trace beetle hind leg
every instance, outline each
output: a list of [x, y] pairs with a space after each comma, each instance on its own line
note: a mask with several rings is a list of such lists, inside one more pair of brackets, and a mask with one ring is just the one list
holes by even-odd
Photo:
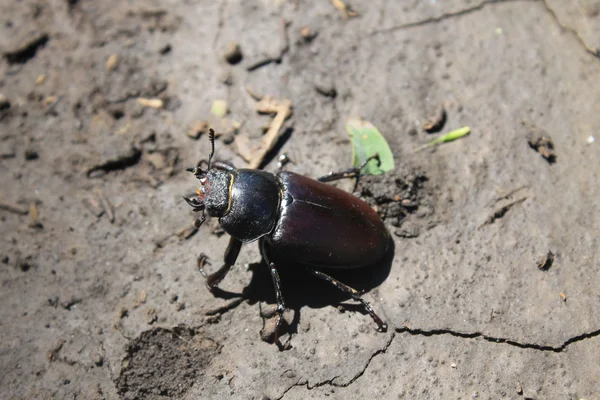
[[320, 271], [315, 270], [311, 268], [308, 268], [311, 273], [315, 276], [328, 282], [343, 292], [348, 294], [355, 300], [361, 303], [365, 309], [366, 312], [368, 313], [378, 326], [378, 329], [382, 332], [386, 332], [388, 327], [386, 323], [376, 314], [372, 307], [367, 301], [363, 299], [358, 291], [351, 287], [324, 273]]

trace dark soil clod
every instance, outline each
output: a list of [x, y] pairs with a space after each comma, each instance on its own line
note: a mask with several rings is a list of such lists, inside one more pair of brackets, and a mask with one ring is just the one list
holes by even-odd
[[400, 175], [386, 174], [379, 176], [361, 176], [358, 186], [358, 190], [360, 197], [372, 206], [376, 208], [381, 217], [396, 227], [400, 227], [402, 223], [407, 216], [416, 212], [427, 195], [424, 186], [428, 179], [424, 174], [409, 173]]
[[555, 256], [553, 252], [549, 250], [547, 254], [540, 259], [537, 265], [538, 269], [545, 271], [549, 270], [553, 264]]
[[230, 43], [226, 48], [224, 54], [224, 58], [229, 64], [234, 65], [235, 65], [242, 61], [243, 57], [243, 56], [240, 45], [237, 43]]
[[550, 136], [543, 130], [523, 120], [522, 125], [528, 130], [526, 135], [528, 143], [530, 147], [538, 152], [543, 158], [547, 160], [550, 165], [556, 162], [557, 155], [556, 154], [554, 144]]
[[122, 399], [163, 399], [165, 395], [170, 398], [181, 398], [192, 386], [202, 371], [218, 353], [220, 349], [219, 344], [189, 328], [183, 327], [177, 327], [172, 329], [157, 328], [144, 332], [127, 346], [127, 354], [122, 363], [124, 367], [115, 382], [119, 393]]
[[428, 133], [435, 133], [440, 131], [444, 126], [447, 119], [447, 114], [443, 104], [438, 106], [434, 114], [430, 116], [423, 126], [423, 129]]

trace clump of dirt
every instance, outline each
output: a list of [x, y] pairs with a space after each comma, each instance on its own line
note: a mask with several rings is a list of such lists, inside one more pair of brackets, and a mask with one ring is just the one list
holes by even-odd
[[[406, 217], [417, 212], [421, 206], [429, 204], [429, 195], [426, 189], [426, 183], [429, 179], [423, 172], [415, 171], [403, 171], [396, 173], [390, 173], [378, 176], [361, 176], [357, 190], [360, 197], [375, 208], [384, 221], [388, 221], [395, 227], [400, 227], [403, 223]], [[428, 212], [418, 214], [419, 217], [431, 215], [434, 212], [428, 208]]]
[[526, 121], [521, 121], [526, 130], [526, 136], [529, 146], [540, 154], [543, 158], [547, 160], [550, 165], [556, 162], [557, 156], [553, 141], [546, 131]]
[[122, 363], [123, 367], [120, 374], [115, 383], [121, 398], [130, 400], [139, 399], [162, 399], [182, 396], [191, 388], [197, 377], [219, 352], [221, 347], [217, 342], [185, 327], [177, 327], [172, 329], [158, 328], [146, 331], [128, 345], [127, 354]]

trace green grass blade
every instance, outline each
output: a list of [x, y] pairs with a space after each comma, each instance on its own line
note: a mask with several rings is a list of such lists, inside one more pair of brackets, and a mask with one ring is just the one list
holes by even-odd
[[470, 134], [471, 130], [470, 127], [465, 127], [452, 131], [433, 140], [417, 148], [414, 152], [417, 152], [429, 147], [440, 144], [456, 140]]

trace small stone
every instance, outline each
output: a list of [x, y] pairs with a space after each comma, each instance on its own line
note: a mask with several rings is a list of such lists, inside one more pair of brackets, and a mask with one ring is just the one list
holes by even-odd
[[42, 85], [46, 80], [47, 76], [44, 74], [42, 74], [38, 76], [36, 80], [36, 85]]
[[284, 374], [286, 378], [287, 378], [291, 379], [296, 377], [296, 374], [291, 370], [286, 370]]
[[[589, 137], [588, 135], [587, 142], [589, 144], [591, 144], [595, 142], [595, 137], [590, 135]], [[1, 106], [0, 108], [1, 110]]]
[[420, 234], [420, 229], [418, 226], [414, 225], [410, 225], [396, 230], [394, 233], [397, 236], [403, 238], [415, 238], [419, 236]]
[[523, 394], [523, 390], [521, 385], [520, 382], [517, 382], [516, 385], [516, 390], [517, 394], [521, 395]]
[[115, 70], [118, 65], [118, 56], [115, 54], [111, 55], [111, 57], [110, 55], [105, 64], [105, 68], [107, 72], [111, 72], [111, 71]]
[[147, 313], [147, 323], [150, 325], [154, 324], [157, 320], [158, 322], [158, 315], [156, 309], [152, 308], [150, 308]]
[[230, 43], [226, 48], [224, 54], [224, 58], [229, 64], [234, 65], [239, 63], [243, 58], [243, 56], [240, 45], [237, 43]]
[[225, 100], [217, 99], [218, 100], [214, 100], [211, 109], [211, 114], [219, 118], [223, 118], [229, 112], [229, 108], [228, 104]]
[[334, 98], [337, 96], [337, 92], [333, 83], [328, 81], [325, 79], [319, 79], [314, 82], [313, 85], [316, 91], [320, 94], [327, 97]]
[[158, 52], [162, 55], [165, 55], [171, 52], [172, 48], [172, 46], [168, 43], [163, 46], [159, 48]]
[[221, 140], [223, 143], [228, 145], [234, 142], [235, 138], [235, 136], [233, 132], [227, 132], [222, 135], [221, 136]]
[[190, 127], [186, 132], [187, 136], [191, 138], [192, 139], [196, 140], [204, 133], [208, 131], [208, 127], [209, 125], [208, 121], [203, 121], [197, 120], [192, 123]]
[[317, 32], [312, 31], [310, 27], [309, 26], [305, 26], [301, 28], [300, 33], [300, 34], [302, 38], [305, 42], [310, 42], [317, 36]]
[[156, 98], [137, 98], [137, 102], [144, 107], [159, 109], [163, 107], [164, 103], [162, 99]]
[[103, 365], [103, 356], [99, 354], [96, 354], [92, 356], [92, 360], [95, 365], [99, 367]]
[[38, 159], [39, 158], [39, 154], [34, 150], [30, 149], [26, 149], [24, 153], [24, 156], [25, 160], [29, 161]]

